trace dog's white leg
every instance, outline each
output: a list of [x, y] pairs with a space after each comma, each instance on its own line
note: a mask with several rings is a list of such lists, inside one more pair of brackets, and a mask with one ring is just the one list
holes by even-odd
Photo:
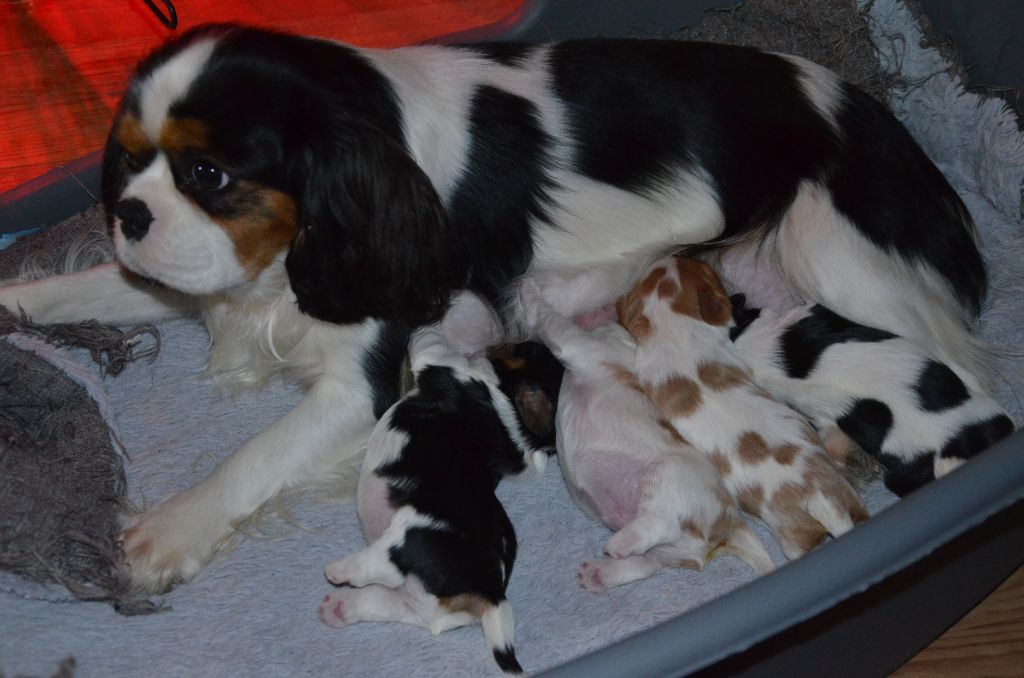
[[235, 525], [284, 488], [328, 477], [331, 471], [362, 452], [373, 422], [369, 388], [363, 378], [357, 362], [367, 341], [351, 349], [351, 364], [346, 380], [325, 374], [311, 389], [295, 409], [252, 438], [234, 453], [203, 482], [174, 496], [138, 517], [122, 534], [123, 546], [131, 566], [133, 582], [145, 590], [160, 591], [175, 582], [190, 579], [208, 561], [233, 530]]
[[364, 549], [327, 565], [325, 569], [325, 576], [332, 583], [338, 585], [345, 584], [356, 587], [378, 584], [392, 588], [401, 585], [405, 577], [390, 560], [390, 548], [403, 543], [406, 529], [414, 524], [415, 512], [407, 506], [396, 513], [384, 534]]
[[371, 585], [360, 589], [343, 588], [329, 592], [319, 606], [319, 617], [326, 625], [336, 628], [342, 628], [348, 625], [364, 621], [375, 622], [402, 622], [430, 628], [428, 624], [406, 605], [399, 593], [393, 589], [377, 585]]
[[657, 557], [650, 555], [635, 555], [624, 558], [614, 558], [608, 557], [582, 563], [576, 575], [577, 581], [583, 589], [592, 592], [600, 592], [613, 587], [647, 578], [653, 575], [661, 569], [662, 565]]
[[0, 305], [17, 314], [22, 308], [34, 322], [45, 324], [75, 322], [94, 319], [106, 324], [125, 324], [155, 321], [180, 316], [195, 311], [196, 307], [192, 298], [140, 280], [128, 274], [116, 263], [108, 263], [77, 273], [60, 275], [31, 282], [0, 288]]
[[645, 553], [657, 545], [671, 542], [679, 538], [681, 531], [678, 520], [671, 516], [653, 512], [641, 513], [612, 536], [605, 545], [605, 552], [609, 555], [616, 558], [624, 558], [631, 555], [639, 555]]

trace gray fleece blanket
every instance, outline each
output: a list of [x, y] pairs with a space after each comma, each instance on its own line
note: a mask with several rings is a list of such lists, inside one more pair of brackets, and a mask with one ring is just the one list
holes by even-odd
[[[321, 571], [326, 563], [364, 546], [353, 505], [305, 502], [291, 509], [288, 520], [269, 520], [263, 533], [243, 540], [229, 556], [212, 563], [192, 582], [164, 596], [168, 611], [140, 617], [121, 617], [107, 605], [77, 602], [63, 589], [0, 575], [0, 675], [51, 675], [73, 656], [79, 676], [488, 675], [495, 671], [478, 627], [460, 628], [435, 637], [419, 628], [396, 624], [361, 624], [336, 632], [318, 621], [315, 608], [328, 589]], [[543, 475], [506, 482], [498, 490], [519, 535], [520, 553], [507, 595], [515, 611], [517, 654], [528, 673], [538, 672], [680, 614], [751, 580], [750, 568], [731, 557], [716, 558], [703, 572], [675, 570], [595, 596], [577, 588], [574, 575], [578, 562], [597, 555], [610, 533], [584, 516], [569, 499], [555, 463]], [[1024, 259], [1020, 193], [1024, 174], [1024, 137], [1001, 102], [965, 93], [937, 52], [922, 48], [920, 31], [906, 8], [896, 0], [875, 0], [867, 14], [871, 36], [881, 50], [882, 66], [897, 84], [890, 104], [961, 194], [979, 225], [982, 247], [992, 269], [992, 290], [980, 325], [980, 336], [998, 345], [1018, 349], [1024, 311]], [[201, 374], [209, 338], [196, 322], [183, 320], [160, 324], [162, 351], [153, 363], [129, 363], [120, 377], [104, 381], [103, 410], [115, 413], [117, 432], [131, 458], [125, 466], [130, 497], [139, 504], [157, 501], [204, 478], [219, 460], [266, 424], [295, 406], [300, 393], [278, 383], [255, 395], [219, 396]], [[1016, 393], [1024, 382], [1024, 368], [1018, 359], [1002, 361], [998, 397], [1019, 422], [1022, 404]], [[873, 514], [885, 509], [895, 499], [876, 483], [863, 492]], [[70, 351], [66, 356], [94, 370], [86, 353]], [[773, 541], [762, 533], [778, 563], [783, 561]]]

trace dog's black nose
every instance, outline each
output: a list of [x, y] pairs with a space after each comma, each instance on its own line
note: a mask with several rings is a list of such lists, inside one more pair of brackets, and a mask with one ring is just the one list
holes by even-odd
[[141, 240], [146, 234], [153, 219], [152, 214], [147, 206], [141, 199], [131, 198], [117, 203], [115, 210], [115, 216], [121, 220], [121, 229], [125, 237], [133, 241]]

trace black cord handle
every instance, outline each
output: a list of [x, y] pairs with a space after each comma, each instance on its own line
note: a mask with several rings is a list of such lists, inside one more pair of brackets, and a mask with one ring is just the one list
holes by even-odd
[[145, 3], [163, 25], [172, 30], [176, 29], [178, 22], [176, 10], [171, 0], [160, 0], [167, 12], [165, 13], [157, 6], [155, 0], [144, 0]]

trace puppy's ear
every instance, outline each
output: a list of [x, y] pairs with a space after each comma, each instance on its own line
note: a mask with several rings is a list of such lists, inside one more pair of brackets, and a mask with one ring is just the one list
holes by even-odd
[[701, 316], [704, 321], [712, 325], [726, 325], [732, 318], [732, 306], [729, 299], [720, 283], [716, 283], [704, 280], [698, 286], [698, 297]]
[[732, 304], [720, 279], [712, 267], [705, 262], [695, 259], [676, 258], [681, 279], [685, 281], [689, 279], [695, 287], [700, 315], [703, 320], [709, 324], [716, 325], [723, 325], [728, 324], [732, 317]]
[[374, 127], [349, 123], [321, 147], [306, 150], [306, 178], [299, 211], [300, 229], [291, 245], [285, 265], [301, 310], [317, 319], [337, 323], [356, 323], [369, 317], [400, 321], [416, 326], [436, 321], [445, 310], [451, 291], [465, 286], [469, 264], [438, 197], [426, 175], [402, 146]]

